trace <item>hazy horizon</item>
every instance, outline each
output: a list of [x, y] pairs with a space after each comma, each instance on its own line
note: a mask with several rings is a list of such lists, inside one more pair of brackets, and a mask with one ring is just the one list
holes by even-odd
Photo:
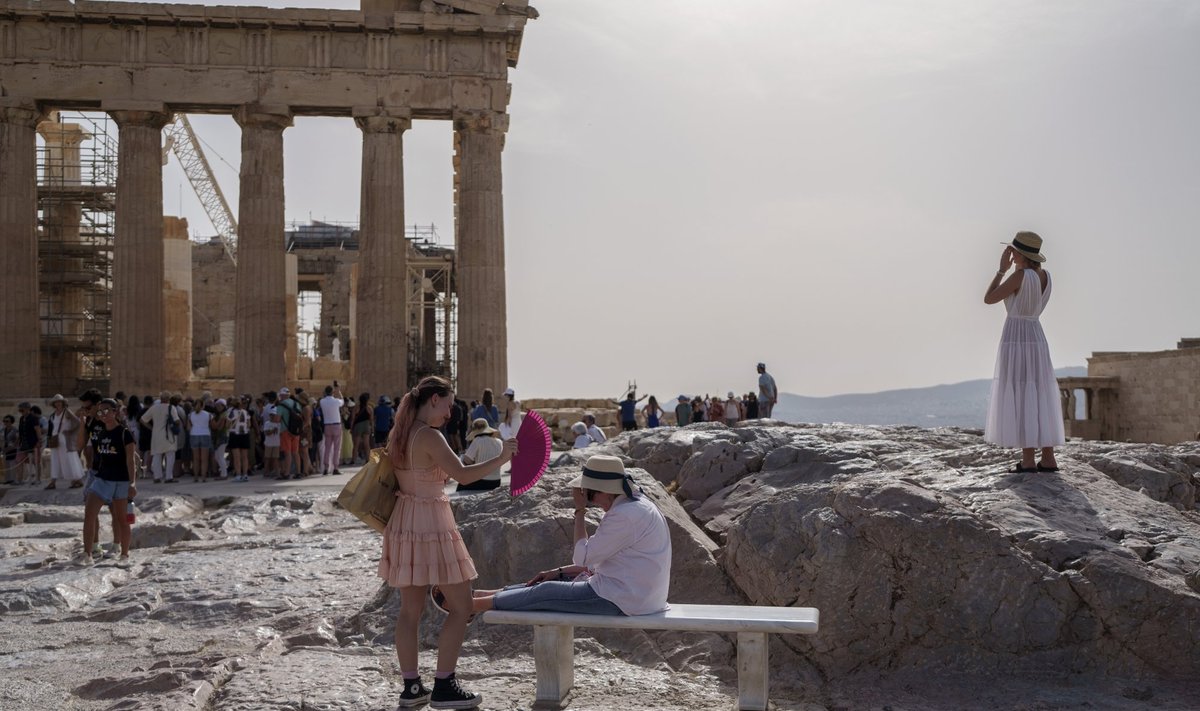
[[[1200, 331], [1194, 313], [1200, 215], [1200, 81], [1200, 2], [1079, 0], [1061, 2], [906, 0], [888, 3], [751, 0], [741, 3], [671, 0], [652, 3], [534, 1], [542, 17], [527, 24], [519, 68], [512, 70], [511, 124], [504, 156], [510, 383], [527, 396], [617, 395], [630, 379], [652, 394], [747, 391], [755, 387], [754, 363], [765, 360], [783, 391], [814, 396], [908, 388], [989, 377], [1004, 316], [1003, 307], [981, 303], [1004, 242], [1021, 228], [1041, 232], [1055, 288], [1044, 322], [1056, 367], [1082, 365], [1091, 351], [1163, 350]], [[361, 135], [349, 119], [298, 118], [284, 134], [287, 220], [358, 221]], [[407, 223], [436, 224], [444, 239], [453, 240], [450, 123], [419, 121], [405, 137]], [[225, 193], [236, 204], [239, 131], [230, 117], [194, 116]], [[166, 211], [188, 217], [194, 234], [212, 233], [174, 160], [164, 173]], [[255, 2], [226, 4], [357, 8], [357, 2]]]

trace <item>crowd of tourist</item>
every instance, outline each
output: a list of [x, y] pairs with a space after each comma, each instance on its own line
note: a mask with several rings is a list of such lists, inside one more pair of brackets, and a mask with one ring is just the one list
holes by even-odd
[[[766, 364], [759, 362], [756, 367], [758, 374], [758, 392], [749, 392], [739, 395], [730, 390], [724, 399], [709, 394], [692, 396], [682, 394], [677, 397], [674, 412], [677, 427], [702, 422], [721, 422], [731, 426], [740, 421], [769, 418], [778, 399], [778, 391], [774, 378], [766, 370]], [[638, 429], [639, 402], [647, 401], [639, 410], [646, 428], [660, 427], [666, 414], [654, 395], [644, 395], [639, 399], [632, 388], [622, 400], [611, 401], [618, 407], [622, 432]], [[602, 430], [596, 426], [594, 413], [584, 413], [583, 420], [572, 425], [573, 448], [580, 449], [596, 444], [603, 444], [607, 439]]]

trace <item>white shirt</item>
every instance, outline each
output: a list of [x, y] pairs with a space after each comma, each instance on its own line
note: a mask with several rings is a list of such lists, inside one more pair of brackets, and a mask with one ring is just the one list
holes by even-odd
[[[469, 458], [475, 463], [485, 462], [499, 457], [502, 453], [503, 443], [495, 437], [481, 435], [474, 438], [463, 455], [464, 459]], [[481, 479], [493, 482], [501, 479], [501, 469], [499, 466]]]
[[587, 428], [587, 433], [596, 444], [602, 444], [607, 441], [607, 437], [599, 427], [594, 424]]
[[627, 615], [650, 614], [668, 609], [667, 597], [669, 588], [672, 553], [669, 531], [664, 517], [646, 495], [633, 499], [620, 495], [605, 515], [594, 534], [577, 542], [574, 549], [573, 564], [587, 567], [591, 574], [587, 579], [597, 595], [615, 604]]
[[189, 414], [189, 420], [191, 425], [190, 432], [191, 436], [211, 436], [210, 422], [212, 417], [210, 413], [204, 410]]
[[724, 402], [724, 420], [738, 420], [740, 417], [738, 402], [735, 400], [731, 399]]
[[340, 409], [344, 404], [344, 400], [336, 398], [332, 395], [327, 395], [318, 402], [321, 409], [323, 423], [327, 425], [341, 425], [341, 420]]
[[587, 434], [581, 434], [576, 437], [573, 445], [573, 449], [583, 449], [595, 443], [591, 436]]

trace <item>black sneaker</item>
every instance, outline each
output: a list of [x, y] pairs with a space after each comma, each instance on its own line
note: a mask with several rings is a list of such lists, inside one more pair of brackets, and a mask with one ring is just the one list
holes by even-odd
[[405, 680], [405, 688], [399, 699], [398, 707], [403, 708], [408, 708], [425, 705], [429, 701], [431, 694], [430, 690], [418, 679]]
[[449, 677], [443, 679], [435, 678], [431, 699], [431, 708], [438, 709], [472, 709], [478, 707], [482, 701], [482, 696], [464, 689], [452, 673]]

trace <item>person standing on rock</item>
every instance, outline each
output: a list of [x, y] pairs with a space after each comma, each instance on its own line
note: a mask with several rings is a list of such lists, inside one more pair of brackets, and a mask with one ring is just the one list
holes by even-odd
[[[394, 509], [384, 533], [378, 573], [390, 586], [400, 590], [401, 604], [395, 627], [397, 654], [405, 685], [398, 704], [402, 709], [423, 705], [428, 701], [433, 709], [476, 708], [482, 701], [482, 697], [463, 688], [454, 675], [471, 611], [471, 581], [477, 577], [475, 566], [458, 530], [444, 487], [450, 477], [465, 485], [479, 480], [492, 470], [510, 461], [517, 450], [516, 440], [504, 441], [499, 458], [466, 466], [455, 455], [439, 429], [449, 418], [454, 395], [448, 380], [429, 375], [401, 399], [386, 449], [399, 487]], [[426, 593], [432, 585], [440, 586], [450, 611], [439, 636], [437, 668], [432, 693], [421, 683], [418, 667], [418, 630]]]
[[764, 419], [771, 417], [774, 406], [778, 399], [778, 390], [774, 378], [767, 372], [765, 363], [759, 362], [756, 367], [759, 374], [758, 380], [759, 392], [757, 400], [759, 416]]
[[128, 566], [131, 529], [126, 517], [128, 501], [136, 496], [137, 469], [136, 464], [137, 451], [136, 440], [126, 427], [118, 421], [120, 406], [115, 400], [106, 398], [97, 407], [96, 414], [101, 426], [91, 431], [88, 446], [90, 457], [95, 474], [86, 491], [85, 515], [83, 533], [83, 553], [80, 559], [81, 564], [87, 565], [93, 562], [91, 553], [97, 541], [99, 511], [103, 505], [109, 505], [112, 521], [113, 538], [120, 546], [121, 552], [118, 565], [124, 567]]
[[642, 398], [636, 398], [636, 392], [631, 390], [627, 394], [625, 399], [621, 401], [613, 401], [619, 408], [622, 431], [633, 431], [638, 429], [636, 418], [637, 408], [637, 403], [646, 398], [647, 396], [643, 394]]
[[[1019, 448], [1022, 452], [1021, 460], [1013, 471], [1017, 473], [1058, 471], [1053, 447], [1065, 443], [1061, 398], [1045, 335], [1039, 319], [1051, 295], [1051, 277], [1041, 265], [1046, 259], [1040, 252], [1043, 239], [1034, 232], [1022, 231], [1017, 234], [1001, 255], [999, 268], [988, 286], [984, 299], [985, 304], [1004, 302], [1007, 312], [998, 352], [984, 436], [985, 441], [1005, 447]], [[1041, 460], [1035, 463], [1035, 453], [1041, 449]], [[1010, 267], [1015, 267], [1014, 273], [1005, 278]]]
[[[574, 504], [574, 548], [572, 564], [540, 572], [527, 582], [496, 590], [476, 591], [473, 602], [474, 612], [483, 612], [491, 609], [524, 611], [539, 610], [586, 614], [643, 615], [667, 610], [672, 556], [670, 533], [664, 516], [650, 499], [640, 491], [618, 457], [595, 454], [586, 461], [581, 475], [570, 482]], [[606, 512], [594, 533], [589, 537], [585, 519], [586, 508], [592, 504]]]

